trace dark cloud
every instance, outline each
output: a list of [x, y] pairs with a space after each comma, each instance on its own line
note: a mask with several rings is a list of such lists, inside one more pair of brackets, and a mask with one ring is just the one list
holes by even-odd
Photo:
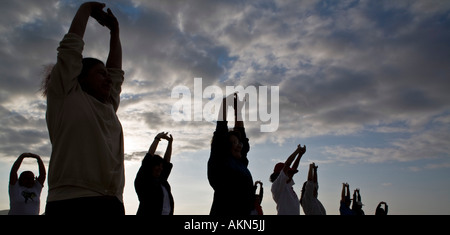
[[45, 120], [41, 119], [28, 118], [15, 111], [12, 111], [0, 106], [0, 119], [2, 124], [0, 128], [0, 150], [1, 156], [10, 157], [16, 157], [23, 152], [35, 152], [43, 156], [50, 156], [50, 145], [46, 128]]
[[[187, 86], [193, 92], [194, 77], [203, 77], [203, 88], [213, 84], [223, 88], [227, 85], [280, 86], [280, 125], [277, 133], [262, 135], [259, 131], [260, 122], [248, 123], [248, 132], [255, 136], [254, 143], [274, 142], [281, 143], [290, 138], [353, 133], [372, 128], [390, 126], [385, 130], [396, 130], [395, 123], [406, 123], [404, 129], [419, 130], [434, 117], [449, 111], [450, 69], [448, 64], [450, 56], [449, 5], [446, 1], [433, 2], [417, 1], [256, 1], [120, 1], [107, 2], [120, 21], [124, 61], [125, 78], [119, 115], [129, 137], [142, 135], [142, 129], [174, 131], [182, 144], [178, 146], [188, 151], [207, 148], [214, 128], [210, 122], [174, 122], [170, 115], [171, 106], [177, 101], [170, 98], [172, 88], [178, 85]], [[48, 153], [48, 137], [45, 133], [45, 105], [38, 93], [43, 67], [56, 61], [56, 49], [81, 1], [13, 1], [1, 7], [0, 14], [0, 45], [0, 105], [2, 133], [2, 151], [12, 155], [14, 148], [33, 146]], [[91, 20], [86, 31], [84, 55], [107, 59], [109, 33]], [[25, 105], [25, 108], [13, 108], [14, 105]], [[131, 160], [136, 157], [128, 153]]]

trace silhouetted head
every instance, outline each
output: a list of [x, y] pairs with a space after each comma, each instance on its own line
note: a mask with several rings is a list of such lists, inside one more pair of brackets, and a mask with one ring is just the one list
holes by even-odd
[[80, 75], [78, 76], [78, 80], [80, 85], [83, 90], [101, 102], [105, 102], [109, 99], [112, 86], [112, 80], [103, 62], [97, 59], [93, 58], [84, 58], [82, 61], [83, 66]]
[[270, 182], [272, 182], [272, 183], [276, 180], [283, 169], [285, 164], [281, 162], [280, 162], [275, 165], [273, 173], [270, 176]]
[[[82, 89], [89, 94], [94, 97], [101, 102], [105, 102], [109, 99], [112, 86], [112, 81], [105, 66], [103, 62], [97, 59], [93, 58], [82, 58], [82, 69], [78, 77], [78, 81]], [[51, 78], [51, 72], [54, 66], [55, 65], [48, 65], [44, 67], [44, 73], [45, 75], [41, 85], [41, 90], [45, 98], [48, 93], [48, 88]]]
[[[285, 163], [280, 162], [276, 164], [274, 168], [274, 172], [271, 174], [270, 179], [271, 182], [274, 182], [284, 168], [285, 164]], [[288, 176], [288, 178], [287, 182], [289, 183], [292, 179], [292, 178], [298, 171], [299, 170], [295, 170], [289, 167], [288, 168], [286, 176]]]
[[23, 186], [29, 188], [33, 187], [35, 183], [35, 177], [33, 172], [29, 171], [25, 171], [21, 173], [18, 180], [20, 186]]
[[376, 209], [376, 211], [375, 215], [387, 215], [386, 211], [382, 208], [381, 209], [380, 207]]
[[231, 131], [228, 133], [229, 139], [229, 149], [232, 156], [237, 159], [241, 159], [242, 155], [243, 142], [242, 144], [242, 142], [240, 133], [235, 131]]
[[149, 167], [150, 168], [152, 177], [157, 178], [159, 178], [163, 169], [163, 164], [164, 160], [161, 156], [157, 155], [154, 155], [149, 158], [143, 159], [147, 161], [146, 163]]

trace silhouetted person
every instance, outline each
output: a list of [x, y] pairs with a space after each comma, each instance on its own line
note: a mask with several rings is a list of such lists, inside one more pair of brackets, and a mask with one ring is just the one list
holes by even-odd
[[[297, 149], [292, 153], [284, 163], [280, 162], [275, 165], [274, 170], [270, 177], [270, 181], [272, 182], [271, 193], [272, 191], [272, 196], [277, 205], [277, 215], [300, 215], [300, 204], [299, 199], [297, 195], [293, 189], [294, 181], [292, 178], [298, 171], [297, 169], [301, 158], [306, 151], [306, 146], [302, 147], [298, 145]], [[292, 163], [292, 168], [290, 167]]]
[[[61, 41], [58, 50], [57, 61], [44, 85], [44, 93], [47, 97], [47, 107], [46, 118], [52, 149], [49, 167], [48, 179], [49, 188], [46, 209], [46, 215], [65, 214], [93, 214], [124, 215], [123, 194], [125, 180], [124, 173], [124, 147], [122, 126], [116, 114], [120, 100], [121, 87], [124, 79], [122, 67], [122, 52], [119, 34], [119, 23], [110, 9], [103, 11], [105, 4], [96, 2], [82, 3], [74, 17], [68, 32]], [[96, 19], [98, 23], [108, 28], [110, 32], [109, 54], [105, 65], [102, 61], [92, 58], [82, 58], [84, 43], [83, 38], [89, 17]]]
[[247, 154], [249, 150], [249, 140], [246, 135], [243, 121], [241, 111], [243, 104], [238, 101], [237, 93], [234, 97], [235, 123], [234, 129], [229, 132], [226, 119], [227, 111], [227, 98], [223, 98], [222, 106], [220, 110], [216, 128], [212, 139], [210, 157], [208, 161], [208, 168], [207, 172], [209, 182], [214, 190], [214, 196], [210, 213], [212, 215], [250, 215], [254, 209], [255, 197], [255, 193], [252, 176], [247, 166], [249, 162], [247, 158]]
[[[386, 202], [383, 201], [379, 203], [376, 209], [375, 215], [387, 215], [388, 213], [388, 206]], [[385, 208], [383, 210], [382, 206], [383, 204]]]
[[362, 204], [360, 192], [359, 188], [358, 187], [355, 191], [354, 189], [353, 199], [352, 210], [355, 214], [356, 215], [365, 215], [364, 211], [362, 209], [363, 204]]
[[300, 202], [301, 205], [306, 216], [307, 215], [326, 215], [326, 211], [322, 204], [318, 199], [318, 188], [319, 188], [318, 184], [317, 169], [319, 167], [314, 164], [316, 163], [311, 163], [309, 167], [308, 178], [304, 184], [302, 188], [302, 192]]
[[[140, 202], [137, 215], [173, 215], [174, 207], [174, 200], [171, 192], [171, 188], [167, 180], [171, 172], [173, 165], [171, 162], [172, 146], [173, 139], [172, 135], [167, 135], [167, 132], [160, 132], [155, 138], [142, 162], [142, 164], [138, 172], [134, 183], [136, 192]], [[155, 154], [158, 144], [161, 139], [167, 140], [168, 144], [164, 155], [164, 159], [160, 156]]]
[[[11, 170], [10, 175], [9, 189], [10, 203], [10, 208], [9, 215], [39, 215], [40, 211], [40, 197], [41, 193], [46, 177], [46, 172], [45, 167], [39, 155], [31, 153], [22, 153], [14, 163]], [[34, 173], [30, 171], [25, 171], [21, 173], [19, 178], [17, 172], [21, 165], [24, 158], [35, 158], [37, 161], [39, 169], [39, 176], [35, 178]]]
[[355, 214], [350, 207], [351, 203], [350, 192], [348, 183], [343, 183], [341, 194], [340, 206], [339, 211], [340, 211], [340, 215], [355, 215]]

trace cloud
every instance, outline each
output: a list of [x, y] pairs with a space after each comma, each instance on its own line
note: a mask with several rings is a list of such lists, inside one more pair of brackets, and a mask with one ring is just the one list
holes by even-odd
[[[447, 168], [449, 159], [450, 147], [446, 144], [450, 138], [450, 127], [448, 123], [444, 125], [436, 124], [437, 120], [444, 120], [447, 118], [439, 117], [429, 123], [429, 127], [419, 131], [407, 138], [399, 138], [387, 143], [384, 147], [369, 147], [359, 146], [355, 147], [343, 146], [325, 146], [322, 152], [330, 160], [337, 162], [342, 162], [354, 164], [363, 163], [405, 162], [409, 162], [419, 160], [439, 160], [444, 162], [437, 164], [429, 164], [422, 168], [427, 169]], [[415, 166], [410, 169], [416, 171], [423, 169]]]
[[[0, 128], [0, 155], [2, 158], [7, 157], [14, 157], [15, 158], [24, 152], [30, 152], [37, 153], [43, 157], [49, 157], [51, 149], [49, 145], [48, 132], [47, 132], [45, 120], [31, 116], [24, 116], [19, 113], [21, 112], [11, 111], [0, 105], [0, 119], [2, 124]], [[29, 114], [35, 114], [42, 113], [42, 107], [39, 105], [28, 104]]]
[[[346, 136], [358, 133], [404, 133], [384, 149], [374, 146], [323, 146], [323, 151], [337, 161], [360, 162], [405, 161], [431, 157], [439, 158], [450, 153], [445, 141], [450, 137], [443, 130], [448, 130], [448, 124], [441, 121], [449, 111], [450, 69], [447, 62], [450, 57], [449, 6], [447, 2], [431, 3], [420, 1], [341, 1], [337, 2], [319, 1], [194, 1], [121, 1], [107, 2], [120, 21], [124, 60], [125, 80], [118, 114], [124, 128], [128, 159], [133, 159], [147, 149], [150, 142], [159, 130], [173, 132], [178, 148], [188, 152], [208, 148], [215, 124], [207, 122], [174, 122], [170, 115], [170, 109], [177, 100], [170, 98], [171, 89], [180, 84], [192, 89], [195, 76], [203, 78], [203, 86], [216, 85], [223, 88], [227, 85], [260, 86], [280, 86], [280, 126], [276, 133], [261, 134], [259, 130], [260, 122], [247, 122], [246, 127], [253, 144], [276, 143], [281, 145], [290, 139], [323, 136]], [[45, 102], [38, 93], [43, 65], [55, 62], [56, 49], [81, 1], [16, 1], [5, 5], [0, 11], [1, 33], [0, 62], [0, 94], [2, 138], [6, 143], [0, 144], [0, 151], [7, 155], [30, 144], [48, 155], [49, 145], [45, 121]], [[109, 37], [108, 31], [90, 20], [86, 33], [84, 55], [106, 59], [108, 50], [107, 44]], [[421, 143], [433, 146], [432, 151]]]

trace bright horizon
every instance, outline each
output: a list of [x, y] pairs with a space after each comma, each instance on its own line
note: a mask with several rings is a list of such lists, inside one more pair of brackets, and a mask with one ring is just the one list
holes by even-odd
[[[295, 192], [300, 195], [301, 184], [306, 180], [309, 162], [318, 164], [319, 198], [328, 214], [338, 214], [342, 182], [349, 182], [351, 191], [360, 187], [365, 214], [372, 215], [380, 201], [388, 202], [389, 214], [450, 214], [450, 79], [450, 1], [359, 1], [355, 0], [333, 1], [280, 1], [276, 0], [244, 1], [165, 1], [117, 0], [105, 2], [117, 17], [120, 24], [125, 76], [118, 115], [124, 130], [126, 178], [124, 197], [126, 214], [135, 214], [138, 204], [133, 182], [141, 161], [157, 132], [166, 131], [174, 136], [172, 161], [174, 165], [169, 181], [175, 201], [175, 214], [209, 214], [213, 192], [208, 182], [206, 172], [210, 143], [216, 124], [203, 117], [202, 121], [195, 121], [194, 98], [190, 121], [177, 121], [171, 112], [178, 99], [170, 97], [174, 88], [181, 85], [194, 92], [196, 78], [202, 78], [202, 90], [211, 85], [223, 90], [228, 86], [259, 87], [279, 87], [279, 126], [274, 132], [261, 132], [260, 126], [266, 123], [258, 115], [258, 120], [244, 122], [250, 140], [249, 167], [254, 181], [261, 180], [264, 185], [263, 210], [265, 214], [276, 214], [275, 203], [271, 197], [269, 177], [276, 163], [285, 161], [298, 144], [307, 145], [307, 150], [301, 161], [298, 174], [294, 176]], [[82, 1], [72, 0], [5, 1], [0, 16], [0, 134], [0, 211], [9, 209], [8, 183], [11, 165], [22, 152], [32, 152], [41, 155], [47, 168], [51, 149], [45, 118], [46, 100], [38, 93], [44, 66], [55, 63], [58, 44], [66, 32], [75, 13]], [[105, 60], [109, 35], [91, 19], [86, 30], [83, 56]], [[20, 171], [31, 169], [38, 175], [37, 164], [25, 161]], [[48, 187], [46, 182], [41, 197], [41, 213], [44, 213]], [[202, 97], [202, 108], [214, 97]], [[166, 146], [163, 140], [157, 151], [163, 152]]]

